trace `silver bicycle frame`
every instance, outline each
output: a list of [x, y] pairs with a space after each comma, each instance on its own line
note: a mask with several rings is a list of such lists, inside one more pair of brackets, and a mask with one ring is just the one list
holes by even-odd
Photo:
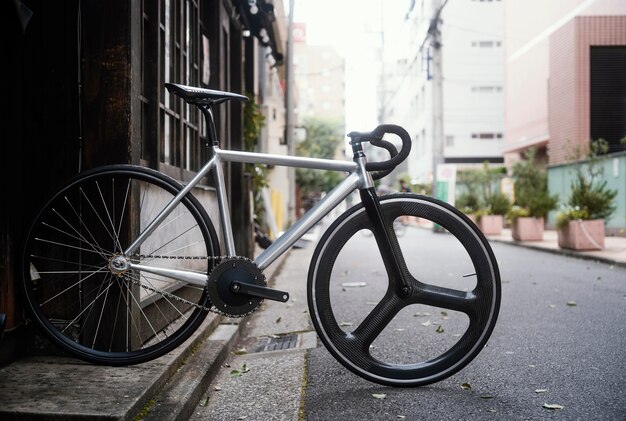
[[[200, 181], [209, 171], [214, 170], [215, 183], [224, 244], [227, 255], [236, 256], [229, 209], [225, 188], [223, 162], [231, 162], [261, 164], [347, 172], [347, 177], [327, 194], [312, 208], [299, 219], [254, 260], [259, 269], [264, 270], [356, 189], [374, 187], [373, 181], [370, 175], [365, 169], [366, 157], [357, 158], [353, 161], [345, 161], [288, 156], [227, 150], [214, 146], [212, 159], [204, 165], [198, 173], [170, 202], [143, 231], [131, 245], [124, 251], [124, 255], [128, 256], [135, 252], [145, 240], [171, 212], [175, 207]], [[174, 270], [135, 264], [128, 262], [130, 268], [167, 276], [192, 284], [205, 287], [209, 275], [179, 270]]]

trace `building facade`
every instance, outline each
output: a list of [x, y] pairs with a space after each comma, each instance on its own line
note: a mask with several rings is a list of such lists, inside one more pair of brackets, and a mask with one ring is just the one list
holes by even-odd
[[[393, 75], [386, 81], [385, 110], [381, 113], [386, 121], [396, 121], [408, 130], [414, 140], [406, 171], [414, 182], [428, 183], [432, 181], [433, 155], [441, 155], [439, 162], [456, 164], [461, 167], [480, 165], [485, 161], [496, 163], [503, 162], [502, 152], [504, 126], [503, 59], [503, 22], [501, 1], [460, 0], [456, 1], [418, 0], [411, 3], [405, 17], [400, 40], [405, 42], [399, 49], [396, 45], [383, 45], [384, 50], [392, 49], [396, 54], [385, 52], [385, 70]], [[441, 86], [435, 86], [439, 77]]]
[[[579, 0], [563, 2], [544, 2], [534, 0], [527, 2], [508, 1], [504, 3], [506, 54], [505, 102], [506, 108], [504, 153], [508, 163], [513, 163], [526, 148], [535, 147], [544, 155], [544, 161], [554, 164], [566, 162], [567, 149], [579, 145], [586, 145], [593, 136], [590, 127], [590, 71], [592, 50], [601, 47], [611, 47], [614, 62], [619, 62], [619, 47], [624, 45], [624, 16], [626, 12], [626, 4], [618, 0]], [[620, 70], [616, 68], [608, 73], [618, 75]]]
[[[168, 93], [163, 83], [172, 82], [240, 93], [250, 92], [257, 98], [260, 87], [259, 69], [265, 59], [281, 65], [283, 58], [274, 5], [268, 1], [217, 0], [201, 2], [195, 0], [121, 1], [67, 1], [60, 4], [39, 0], [4, 2], [3, 14], [10, 21], [4, 47], [10, 58], [7, 63], [9, 83], [6, 95], [11, 107], [4, 117], [10, 132], [3, 143], [3, 157], [12, 156], [3, 167], [4, 194], [22, 198], [11, 206], [2, 206], [0, 217], [1, 270], [0, 275], [0, 314], [6, 316], [4, 337], [0, 342], [0, 360], [5, 361], [23, 353], [32, 333], [27, 327], [18, 292], [21, 241], [35, 213], [59, 186], [71, 177], [85, 170], [106, 164], [129, 163], [157, 169], [184, 183], [192, 177], [208, 157], [206, 128], [200, 112]], [[251, 178], [242, 165], [232, 164], [225, 169], [238, 254], [249, 256], [254, 246], [250, 196]], [[242, 103], [228, 103], [215, 108], [218, 135], [224, 148], [243, 149], [244, 116]], [[203, 188], [194, 191], [214, 217], [211, 182], [207, 180]], [[262, 60], [255, 60], [263, 50]]]
[[[609, 143], [609, 153], [603, 174], [608, 188], [617, 190], [618, 194], [615, 200], [616, 210], [606, 223], [607, 232], [622, 236], [626, 225], [626, 144], [622, 140], [626, 135], [626, 42], [626, 3], [618, 0], [584, 0], [549, 2], [533, 0], [523, 2], [505, 1], [506, 72], [505, 91], [506, 114], [504, 151], [508, 167], [521, 158], [528, 148], [536, 148], [548, 169], [548, 186], [551, 194], [557, 194], [562, 205], [568, 200], [575, 162], [582, 158], [593, 140], [604, 139]], [[554, 211], [547, 222], [554, 225]]]

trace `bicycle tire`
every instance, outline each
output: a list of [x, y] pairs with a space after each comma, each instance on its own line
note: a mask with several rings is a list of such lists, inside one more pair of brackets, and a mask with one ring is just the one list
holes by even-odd
[[402, 237], [397, 239], [396, 256], [401, 255], [413, 290], [407, 297], [398, 292], [398, 282], [390, 277], [380, 254], [368, 254], [369, 249], [379, 250], [374, 237], [359, 235], [360, 231], [373, 229], [362, 203], [356, 205], [340, 216], [324, 233], [312, 257], [307, 286], [309, 309], [313, 324], [322, 342], [335, 359], [352, 372], [372, 382], [395, 387], [420, 386], [440, 381], [458, 372], [477, 356], [489, 339], [497, 320], [501, 295], [500, 276], [494, 253], [482, 233], [466, 216], [450, 205], [430, 197], [408, 193], [389, 195], [379, 199], [388, 224], [406, 214], [413, 222]]
[[[181, 190], [182, 186], [175, 180], [152, 169], [130, 165], [111, 165], [89, 171], [75, 177], [53, 196], [36, 216], [24, 243], [21, 284], [27, 307], [33, 320], [53, 343], [73, 356], [92, 363], [107, 365], [131, 365], [153, 360], [176, 348], [194, 332], [207, 315], [206, 308], [211, 305], [205, 288], [183, 285], [176, 280], [142, 271], [130, 270], [116, 277], [108, 267], [109, 261], [128, 247], [141, 228]], [[173, 269], [193, 270], [200, 273], [209, 273], [215, 263], [213, 256], [219, 256], [219, 244], [212, 224], [201, 204], [192, 194], [188, 194], [131, 257], [133, 262]]]

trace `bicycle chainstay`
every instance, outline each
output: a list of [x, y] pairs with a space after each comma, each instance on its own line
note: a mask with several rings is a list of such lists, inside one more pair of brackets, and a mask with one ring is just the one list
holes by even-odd
[[[221, 311], [214, 306], [208, 307], [193, 302], [166, 291], [160, 290], [144, 284], [139, 280], [125, 275], [126, 279], [136, 285], [146, 290], [160, 295], [166, 298], [169, 298], [197, 308], [206, 311], [232, 318], [243, 318], [253, 313], [256, 309], [256, 308], [249, 312], [238, 315], [232, 315]], [[213, 260], [217, 261], [216, 267], [223, 261], [229, 259], [237, 259], [246, 260], [252, 262], [252, 260], [243, 256], [179, 256], [157, 255], [136, 255], [132, 257], [143, 259], [161, 259], [184, 260]], [[203, 290], [208, 293], [206, 286]], [[210, 277], [210, 272], [207, 278]]]

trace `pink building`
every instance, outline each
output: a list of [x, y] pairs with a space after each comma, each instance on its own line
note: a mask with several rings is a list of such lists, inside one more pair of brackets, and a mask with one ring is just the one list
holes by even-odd
[[624, 136], [626, 131], [626, 109], [624, 105], [626, 82], [623, 76], [626, 72], [626, 0], [528, 0], [505, 2], [505, 47], [506, 51], [505, 80], [505, 163], [512, 164], [528, 147], [537, 147], [547, 163], [551, 165], [565, 162], [570, 151], [577, 145], [588, 146], [590, 138], [605, 137], [618, 149], [619, 135]]

